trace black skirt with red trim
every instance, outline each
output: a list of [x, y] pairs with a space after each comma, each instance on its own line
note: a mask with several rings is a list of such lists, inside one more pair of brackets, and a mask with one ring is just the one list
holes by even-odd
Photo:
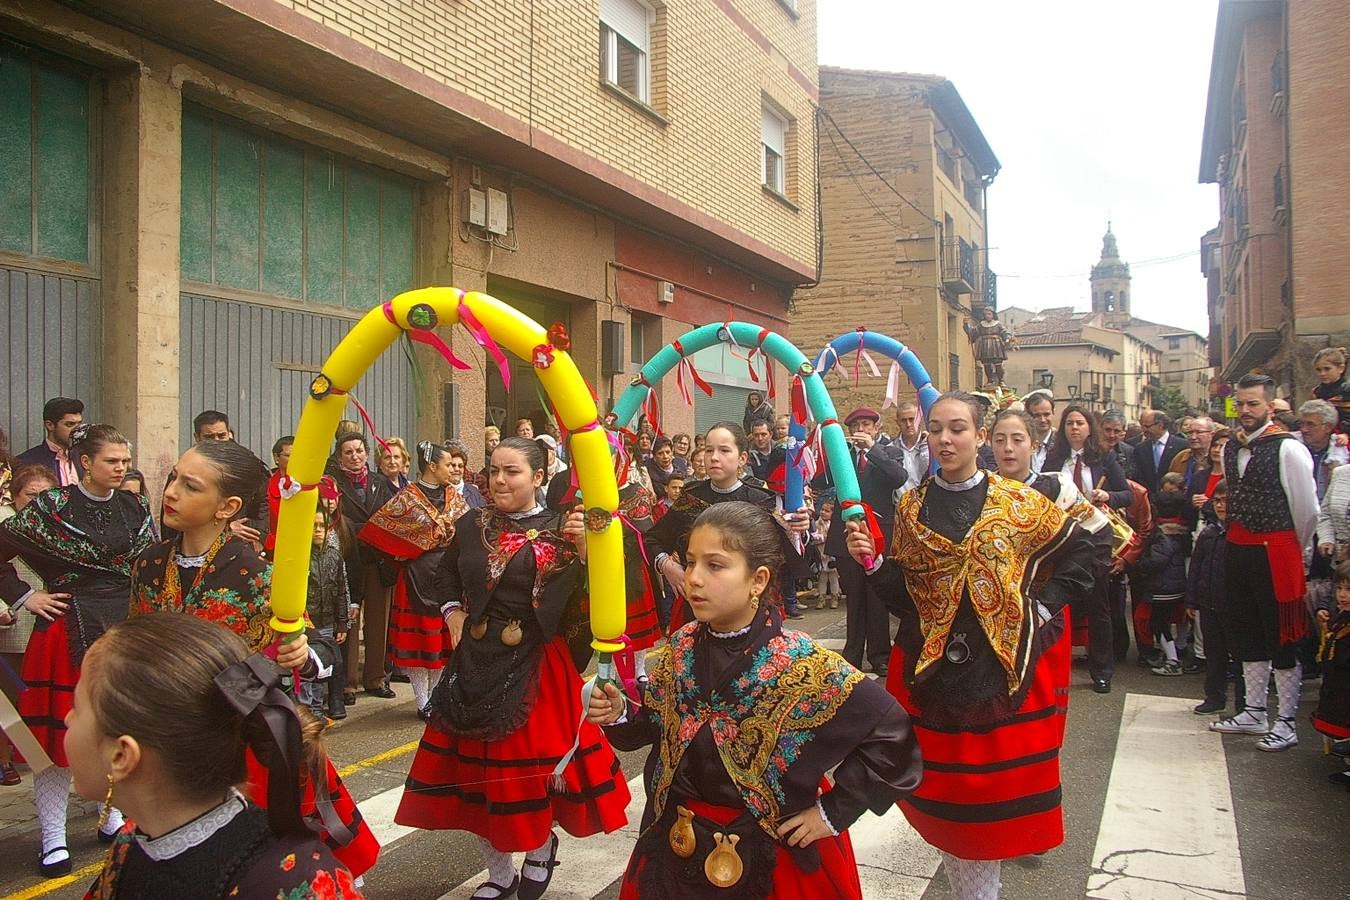
[[640, 567], [642, 583], [642, 590], [640, 596], [630, 596], [627, 605], [627, 619], [626, 632], [630, 648], [636, 651], [645, 650], [655, 645], [662, 635], [662, 631], [656, 607], [653, 580], [648, 567], [644, 565]]
[[923, 757], [924, 777], [917, 791], [897, 803], [913, 827], [930, 845], [963, 859], [997, 860], [1046, 851], [1061, 844], [1064, 838], [1059, 756], [1064, 733], [1071, 650], [1070, 629], [1066, 627], [1058, 640], [1044, 651], [1031, 674], [1032, 682], [1020, 707], [1011, 718], [985, 731], [929, 729], [904, 682], [905, 658], [900, 645], [893, 648], [887, 687], [909, 714]]
[[[775, 847], [771, 900], [861, 900], [862, 894], [858, 868], [849, 836], [846, 830], [836, 837], [832, 836], [817, 840], [812, 846], [818, 850], [821, 864], [814, 872], [808, 873], [802, 869], [790, 851], [779, 844]], [[745, 812], [744, 808], [723, 807], [686, 799], [682, 804], [698, 815], [724, 825], [733, 821]], [[645, 859], [635, 854], [630, 861], [620, 888], [619, 900], [640, 900], [638, 885]], [[728, 897], [735, 896], [733, 888], [723, 889]]]
[[555, 821], [569, 834], [579, 837], [612, 832], [626, 824], [630, 794], [616, 755], [597, 726], [582, 723], [578, 749], [562, 773], [563, 785], [549, 785], [551, 772], [572, 746], [582, 714], [580, 678], [562, 638], [555, 638], [542, 649], [538, 672], [539, 683], [536, 701], [525, 724], [504, 738], [493, 741], [464, 738], [428, 725], [416, 754], [395, 819], [400, 824], [425, 829], [459, 829], [477, 834], [501, 852], [533, 851], [544, 844]]
[[73, 696], [80, 672], [71, 657], [67, 614], [50, 623], [46, 629], [32, 633], [24, 655], [21, 676], [27, 688], [19, 697], [18, 711], [36, 739], [57, 767], [69, 767], [64, 745], [66, 731], [65, 720], [73, 705]]
[[445, 666], [451, 650], [451, 643], [448, 628], [442, 615], [424, 613], [413, 603], [408, 591], [408, 579], [405, 571], [400, 570], [393, 589], [388, 632], [387, 652], [390, 663], [403, 668], [419, 668], [439, 670]]
[[[334, 811], [353, 837], [349, 843], [341, 844], [326, 831], [319, 836], [338, 859], [355, 876], [360, 876], [373, 867], [377, 861], [381, 847], [331, 761], [327, 762], [328, 791]], [[250, 749], [246, 748], [247, 782], [244, 792], [254, 804], [267, 809], [269, 771], [262, 765]], [[312, 784], [306, 782], [301, 802], [301, 816], [308, 818], [316, 814], [315, 792]]]

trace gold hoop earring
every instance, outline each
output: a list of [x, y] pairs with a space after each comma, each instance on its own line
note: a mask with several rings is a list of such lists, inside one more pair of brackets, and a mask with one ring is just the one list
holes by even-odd
[[113, 802], [114, 782], [112, 774], [108, 772], [107, 779], [108, 784], [104, 802], [98, 819], [97, 828], [101, 831], [106, 827], [113, 808]]

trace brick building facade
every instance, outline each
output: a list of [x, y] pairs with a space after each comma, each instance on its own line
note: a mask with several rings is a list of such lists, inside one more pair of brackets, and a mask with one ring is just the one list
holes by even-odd
[[[693, 325], [732, 316], [785, 330], [791, 291], [817, 274], [814, 106], [817, 95], [814, 2], [699, 0], [433, 4], [412, 0], [194, 0], [76, 4], [23, 0], [0, 8], [0, 143], [6, 192], [28, 204], [0, 214], [0, 321], [29, 340], [8, 342], [0, 415], [20, 448], [40, 436], [41, 399], [61, 393], [88, 399], [92, 417], [119, 424], [136, 443], [138, 462], [156, 485], [186, 442], [190, 415], [207, 406], [230, 412], [241, 440], [259, 452], [293, 426], [311, 373], [361, 314], [397, 291], [433, 283], [488, 291], [542, 321], [567, 323], [578, 363], [604, 403], [621, 393], [636, 365]], [[412, 439], [459, 434], [477, 455], [482, 423], [539, 410], [529, 371], [508, 395], [473, 341], [460, 329], [444, 335], [474, 370], [456, 375], [423, 347], [388, 352], [356, 389], [384, 431]], [[661, 386], [668, 431], [695, 421], [672, 386]], [[618, 338], [619, 365], [601, 360], [602, 332]]]
[[1220, 225], [1202, 241], [1213, 256], [1204, 262], [1210, 281], [1211, 359], [1228, 383], [1257, 367], [1274, 375], [1284, 396], [1306, 397], [1315, 381], [1309, 358], [1320, 346], [1343, 345], [1350, 334], [1350, 308], [1342, 295], [1350, 266], [1336, 250], [1350, 237], [1350, 224], [1343, 215], [1344, 147], [1350, 138], [1350, 117], [1341, 95], [1350, 73], [1350, 26], [1342, 5], [1331, 0], [1237, 2], [1224, 0], [1219, 5], [1201, 157], [1200, 182], [1220, 185]]
[[[976, 387], [976, 364], [962, 325], [966, 317], [997, 300], [987, 254], [986, 189], [999, 171], [999, 162], [952, 83], [941, 77], [820, 67], [820, 173], [824, 248], [821, 283], [797, 293], [791, 318], [794, 341], [810, 356], [841, 333], [863, 326], [902, 341], [919, 356], [939, 389]], [[856, 403], [878, 404], [885, 382], [868, 378], [855, 387], [841, 372], [830, 379], [830, 389], [841, 412]]]

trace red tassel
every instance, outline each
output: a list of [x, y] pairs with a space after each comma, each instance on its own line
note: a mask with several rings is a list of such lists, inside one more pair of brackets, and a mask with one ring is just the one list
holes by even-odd
[[659, 418], [659, 409], [655, 389], [649, 387], [648, 397], [643, 401], [642, 408], [654, 432], [658, 435], [662, 434]]
[[874, 512], [868, 503], [858, 500], [844, 500], [840, 505], [841, 512], [854, 507], [861, 507], [864, 511], [864, 521], [872, 541], [875, 552], [883, 555], [887, 549], [884, 545], [884, 535]]
[[800, 375], [794, 375], [791, 382], [790, 401], [790, 408], [793, 419], [799, 424], [804, 426], [809, 419], [804, 384]]

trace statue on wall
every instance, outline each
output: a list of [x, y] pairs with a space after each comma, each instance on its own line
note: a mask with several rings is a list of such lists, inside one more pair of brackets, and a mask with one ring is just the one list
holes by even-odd
[[984, 368], [984, 385], [1002, 385], [1004, 381], [1004, 364], [1009, 350], [1015, 349], [1013, 337], [997, 318], [992, 307], [983, 307], [982, 319], [977, 324], [967, 317], [963, 326], [973, 346], [974, 354], [977, 360]]

